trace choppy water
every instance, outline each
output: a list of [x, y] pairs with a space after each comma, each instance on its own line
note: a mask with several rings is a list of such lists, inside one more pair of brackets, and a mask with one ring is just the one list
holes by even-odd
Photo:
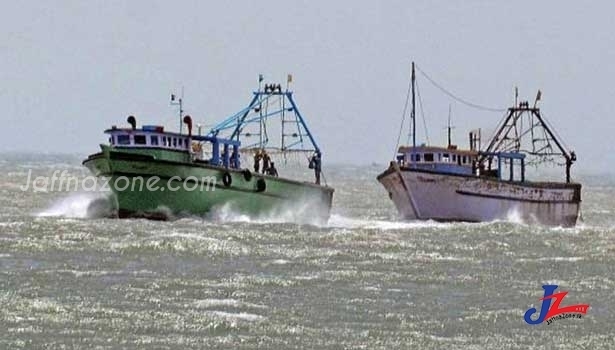
[[[74, 174], [86, 174], [76, 156], [0, 156], [0, 349], [37, 348], [113, 349], [122, 348], [158, 348], [169, 349], [214, 348], [278, 349], [293, 348], [335, 349], [448, 348], [481, 349], [508, 348], [615, 348], [615, 180], [607, 177], [584, 177], [583, 223], [574, 229], [533, 227], [518, 223], [451, 224], [397, 221], [392, 204], [374, 179], [381, 167], [334, 167], [325, 174], [336, 190], [332, 218], [326, 227], [284, 223], [282, 218], [267, 218], [254, 222], [232, 212], [217, 220], [187, 219], [171, 222], [84, 218], [90, 194], [20, 192], [28, 169], [33, 168], [36, 174], [47, 174], [63, 168]], [[590, 303], [589, 313], [581, 319], [568, 319], [531, 327], [522, 320], [526, 309], [538, 305], [544, 283], [553, 283], [570, 292], [563, 304]]]

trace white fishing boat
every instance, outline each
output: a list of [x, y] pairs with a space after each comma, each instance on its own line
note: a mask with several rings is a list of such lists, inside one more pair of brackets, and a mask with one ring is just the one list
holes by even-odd
[[[377, 178], [387, 191], [401, 216], [406, 219], [481, 222], [514, 218], [524, 222], [560, 226], [574, 226], [579, 215], [581, 199], [581, 184], [571, 181], [570, 169], [576, 158], [575, 153], [567, 150], [555, 135], [553, 129], [546, 121], [537, 106], [540, 96], [540, 91], [533, 106], [526, 101], [519, 102], [515, 98], [515, 105], [507, 110], [504, 118], [485, 148], [481, 150], [480, 130], [469, 133], [470, 146], [465, 151], [451, 144], [449, 123], [449, 144], [445, 147], [436, 147], [416, 144], [415, 99], [415, 68], [412, 64], [412, 145], [399, 147], [396, 159]], [[526, 177], [526, 165], [561, 160], [565, 168], [565, 182], [545, 181], [529, 181]]]

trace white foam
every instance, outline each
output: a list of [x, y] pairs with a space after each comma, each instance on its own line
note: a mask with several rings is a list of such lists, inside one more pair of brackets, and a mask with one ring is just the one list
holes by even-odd
[[333, 228], [358, 229], [364, 228], [369, 229], [392, 230], [420, 228], [445, 227], [450, 227], [452, 223], [439, 223], [431, 220], [423, 221], [393, 221], [353, 218], [335, 214], [331, 215], [327, 223], [322, 223], [318, 217], [309, 214], [313, 212], [311, 205], [314, 203], [301, 202], [300, 203], [282, 208], [277, 208], [263, 214], [256, 216], [252, 216], [242, 213], [238, 210], [228, 203], [214, 209], [209, 217], [215, 221], [222, 222], [233, 222], [266, 224], [287, 223], [306, 224], [320, 227]]
[[562, 257], [557, 256], [553, 257], [543, 257], [534, 259], [526, 258], [521, 258], [517, 260], [520, 262], [542, 262], [546, 261], [555, 262], [576, 262], [586, 259], [583, 257]]
[[260, 315], [241, 312], [239, 313], [235, 313], [219, 311], [209, 311], [208, 314], [225, 319], [231, 321], [240, 320], [253, 322], [254, 321], [260, 321], [266, 318]]
[[525, 223], [521, 216], [520, 212], [517, 208], [513, 208], [508, 212], [506, 216], [505, 221], [517, 224], [525, 224]]
[[224, 306], [233, 307], [245, 307], [261, 309], [266, 309], [268, 306], [263, 305], [244, 302], [234, 299], [204, 299], [202, 300], [198, 300], [193, 303], [194, 307], [199, 308], [207, 308]]
[[236, 307], [240, 306], [240, 301], [235, 299], [202, 299], [204, 300], [199, 300], [195, 302], [194, 301], [194, 306], [198, 308], [201, 307], [226, 306], [231, 306]]
[[88, 218], [88, 207], [96, 200], [103, 200], [106, 198], [104, 194], [95, 192], [89, 192], [87, 193], [73, 193], [65, 197], [56, 200], [50, 207], [36, 215], [40, 217], [56, 217], [79, 218]]
[[272, 264], [277, 265], [284, 265], [289, 263], [289, 261], [284, 259], [277, 259], [273, 261], [272, 260]]
[[224, 222], [233, 222], [256, 223], [264, 224], [287, 223], [305, 224], [317, 226], [321, 226], [324, 224], [318, 215], [310, 215], [314, 210], [313, 204], [309, 201], [298, 201], [293, 204], [282, 207], [277, 207], [258, 215], [250, 215], [243, 213], [239, 210], [231, 203], [227, 203], [213, 209], [209, 217], [215, 221]]
[[332, 215], [328, 223], [328, 227], [354, 229], [363, 228], [370, 229], [391, 230], [408, 229], [430, 227], [447, 227], [451, 225], [447, 223], [440, 223], [433, 221], [394, 221], [376, 220], [352, 218], [336, 215]]

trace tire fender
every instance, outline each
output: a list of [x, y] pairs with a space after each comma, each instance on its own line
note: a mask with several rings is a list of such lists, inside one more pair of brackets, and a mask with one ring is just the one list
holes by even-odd
[[264, 179], [263, 178], [259, 178], [256, 182], [256, 191], [259, 192], [264, 192], [266, 189], [266, 183]]
[[245, 180], [249, 182], [252, 178], [252, 174], [249, 169], [244, 169], [243, 172], [243, 176]]
[[225, 187], [229, 187], [232, 183], [232, 178], [230, 173], [229, 172], [225, 172], [222, 177], [222, 181]]

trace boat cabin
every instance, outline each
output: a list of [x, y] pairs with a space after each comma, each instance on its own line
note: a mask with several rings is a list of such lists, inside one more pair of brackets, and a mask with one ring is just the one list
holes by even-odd
[[397, 161], [400, 167], [409, 167], [452, 174], [471, 175], [475, 173], [476, 162], [479, 152], [467, 150], [459, 150], [456, 146], [452, 145], [448, 147], [437, 147], [422, 145], [417, 147], [403, 146], [398, 149]]
[[158, 148], [170, 150], [187, 151], [191, 150], [191, 136], [165, 132], [163, 126], [154, 126], [146, 125], [139, 129], [122, 129], [115, 127], [105, 131], [110, 135], [109, 142], [112, 147], [139, 148]]
[[[210, 136], [192, 135], [191, 119], [183, 119], [188, 126], [188, 134], [165, 132], [163, 126], [151, 125], [145, 125], [141, 128], [136, 128], [136, 119], [128, 117], [132, 128], [119, 128], [115, 126], [105, 131], [109, 136], [109, 143], [111, 147], [137, 151], [141, 153], [150, 153], [158, 159], [177, 161], [189, 161], [240, 169], [239, 149], [240, 141]], [[208, 144], [211, 148], [204, 149], [204, 144]], [[205, 157], [205, 151], [212, 156]]]
[[[450, 174], [483, 176], [490, 177], [505, 181], [525, 181], [525, 155], [520, 153], [512, 152], [501, 152], [487, 153], [468, 150], [460, 150], [453, 145], [446, 148], [442, 147], [421, 146], [409, 147], [404, 146], [400, 147], [398, 152], [397, 161], [400, 167], [419, 169]], [[486, 157], [485, 164], [479, 164], [479, 156]]]

